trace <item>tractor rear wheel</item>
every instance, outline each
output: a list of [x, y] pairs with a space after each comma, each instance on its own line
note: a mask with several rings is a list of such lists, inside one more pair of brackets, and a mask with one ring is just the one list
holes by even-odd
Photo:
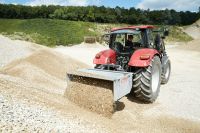
[[169, 80], [171, 73], [171, 63], [169, 59], [165, 65], [165, 68], [163, 69], [165, 69], [163, 73], [162, 74], [161, 79], [162, 77], [162, 82], [160, 83], [164, 84], [167, 84]]
[[133, 88], [132, 92], [134, 93], [135, 97], [144, 102], [150, 103], [154, 102], [157, 98], [159, 94], [160, 90], [161, 78], [161, 72], [162, 74], [161, 67], [161, 62], [159, 57], [157, 56], [155, 56], [152, 60], [150, 65], [146, 68], [141, 68], [136, 71], [133, 76]]

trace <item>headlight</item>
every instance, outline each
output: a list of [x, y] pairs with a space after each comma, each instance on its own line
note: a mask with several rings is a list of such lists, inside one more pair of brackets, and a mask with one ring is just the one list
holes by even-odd
[[111, 58], [108, 57], [106, 60], [106, 63], [109, 64], [111, 63]]
[[95, 58], [98, 59], [101, 57], [102, 53], [97, 53], [99, 54], [96, 54]]
[[142, 60], [146, 60], [150, 59], [150, 55], [146, 54], [148, 55], [141, 55], [140, 58]]

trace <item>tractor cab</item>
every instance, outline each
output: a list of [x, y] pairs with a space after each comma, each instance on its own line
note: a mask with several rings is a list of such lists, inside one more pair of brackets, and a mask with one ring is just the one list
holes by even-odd
[[[146, 49], [144, 48], [152, 49], [156, 50], [161, 56], [165, 53], [165, 48], [162, 36], [157, 31], [156, 33], [153, 31], [154, 27], [152, 26], [129, 26], [131, 27], [119, 28], [115, 28], [111, 30], [111, 31], [107, 36], [108, 41], [107, 42], [109, 46], [109, 48], [115, 52], [116, 56], [115, 55], [116, 59], [115, 67], [118, 66], [123, 69], [123, 70], [128, 71], [129, 66], [128, 64], [134, 52], [140, 49]], [[109, 67], [109, 69], [111, 68], [113, 67]], [[109, 66], [111, 65], [106, 65]]]
[[110, 39], [108, 45], [109, 43], [109, 48], [116, 52], [116, 65], [121, 66], [121, 68], [126, 69], [128, 69], [128, 63], [131, 57], [135, 50], [141, 48], [143, 43], [142, 40], [141, 31], [125, 29], [120, 30], [112, 31], [110, 34]]
[[[107, 41], [106, 41], [109, 46], [109, 48], [113, 50], [119, 55], [132, 55], [134, 51], [140, 49], [145, 48], [156, 49], [159, 53], [160, 54], [165, 54], [165, 47], [163, 39], [165, 39], [166, 35], [167, 37], [169, 33], [167, 29], [159, 30], [155, 30], [155, 27], [153, 26], [128, 26], [130, 27], [118, 28], [113, 28], [109, 34], [106, 34]], [[132, 38], [132, 40], [129, 40], [129, 38]]]

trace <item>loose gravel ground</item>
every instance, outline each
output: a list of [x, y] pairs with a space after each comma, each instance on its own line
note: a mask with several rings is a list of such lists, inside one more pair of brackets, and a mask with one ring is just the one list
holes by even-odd
[[69, 116], [65, 118], [58, 113], [53, 110], [51, 110], [48, 108], [40, 106], [30, 105], [30, 103], [25, 100], [22, 101], [17, 99], [12, 96], [5, 94], [1, 92], [0, 97], [0, 132], [4, 133], [11, 132], [32, 132], [30, 133], [37, 132], [55, 132], [59, 133], [68, 132], [99, 132], [105, 133], [107, 131], [101, 127], [98, 127], [94, 125], [86, 125], [85, 122], [79, 119]]
[[[199, 57], [200, 53], [186, 50], [179, 50], [178, 47], [172, 47], [168, 49], [169, 56], [172, 62], [172, 73], [171, 78], [168, 84], [161, 87], [160, 95], [157, 101], [153, 104], [141, 104], [133, 98], [128, 96], [120, 100], [118, 111], [110, 118], [106, 118], [83, 109], [68, 101], [62, 94], [63, 91], [55, 91], [56, 84], [50, 90], [51, 82], [54, 80], [46, 80], [41, 86], [42, 76], [37, 76], [47, 74], [49, 79], [51, 77], [56, 77], [55, 80], [59, 79], [59, 85], [61, 81], [64, 87], [65, 81], [62, 81], [63, 77], [66, 74], [60, 75], [63, 70], [59, 70], [62, 65], [62, 60], [58, 61], [54, 59], [59, 74], [52, 69], [53, 65], [49, 63], [50, 59], [48, 57], [42, 56], [33, 60], [28, 60], [21, 59], [7, 66], [6, 64], [18, 58], [27, 58], [28, 55], [41, 50], [38, 46], [28, 46], [28, 51], [20, 53], [20, 49], [26, 49], [19, 41], [16, 45], [20, 47], [14, 51], [16, 54], [7, 54], [6, 51], [13, 50], [9, 44], [0, 45], [3, 49], [0, 50], [4, 52], [1, 56], [0, 64], [6, 65], [7, 72], [0, 68], [0, 132], [121, 132], [119, 133], [126, 132], [135, 133], [141, 132], [147, 133], [151, 132], [158, 133], [162, 132], [169, 133], [200, 133], [200, 103], [199, 99], [200, 95], [199, 91], [200, 81], [199, 75], [200, 61]], [[91, 48], [85, 47], [82, 45], [74, 47], [56, 48], [55, 50], [59, 52], [69, 54], [77, 59], [80, 58], [80, 53], [83, 62], [90, 65], [95, 52], [104, 49], [104, 48], [97, 46]], [[33, 82], [33, 79], [39, 79], [38, 82]], [[7, 39], [10, 40], [5, 43], [11, 43], [14, 41]], [[16, 70], [20, 70], [20, 73], [16, 73]], [[49, 64], [45, 64], [45, 58], [48, 63]], [[33, 71], [28, 70], [29, 66]], [[5, 38], [0, 36], [0, 40]], [[31, 72], [30, 77], [27, 73]], [[63, 90], [62, 85], [59, 88]], [[49, 67], [45, 72], [45, 68]]]

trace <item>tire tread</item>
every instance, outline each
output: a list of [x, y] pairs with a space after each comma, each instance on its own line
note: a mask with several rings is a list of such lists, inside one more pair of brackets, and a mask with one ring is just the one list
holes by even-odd
[[[156, 62], [157, 63], [159, 63], [160, 67], [160, 73], [161, 71], [161, 65], [160, 58], [157, 56], [155, 56], [152, 60], [150, 65], [146, 68], [140, 68], [134, 73], [133, 82], [133, 90], [134, 90], [133, 92], [136, 98], [137, 98], [141, 101], [145, 102], [150, 103], [154, 102], [158, 96], [158, 94], [154, 95], [152, 94], [151, 85], [151, 77], [153, 64]], [[160, 81], [161, 79], [161, 74], [160, 76]], [[159, 90], [158, 88], [158, 92], [159, 94]]]

